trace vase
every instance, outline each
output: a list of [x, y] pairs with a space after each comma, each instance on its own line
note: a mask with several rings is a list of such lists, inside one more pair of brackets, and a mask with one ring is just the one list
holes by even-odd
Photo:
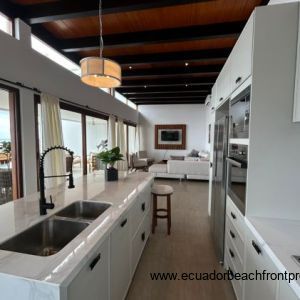
[[118, 179], [118, 171], [117, 169], [113, 167], [110, 167], [105, 169], [105, 177], [106, 181], [117, 181]]

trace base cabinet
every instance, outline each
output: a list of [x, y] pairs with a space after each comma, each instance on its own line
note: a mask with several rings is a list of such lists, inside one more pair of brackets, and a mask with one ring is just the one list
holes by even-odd
[[84, 266], [79, 273], [67, 288], [67, 300], [109, 300], [109, 238], [106, 239], [99, 248]]
[[110, 254], [111, 252], [110, 263], [111, 267], [110, 274], [111, 298], [113, 300], [121, 300], [125, 298], [131, 279], [131, 267], [130, 263], [131, 255], [130, 239], [129, 220], [129, 213], [123, 215], [119, 222], [112, 232], [111, 237]]

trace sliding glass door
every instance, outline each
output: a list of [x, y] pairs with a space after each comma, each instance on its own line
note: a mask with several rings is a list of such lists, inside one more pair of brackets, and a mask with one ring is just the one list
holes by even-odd
[[17, 97], [18, 95], [18, 91], [0, 85], [0, 205], [18, 198], [22, 196], [21, 167], [21, 159], [20, 138], [18, 101]]

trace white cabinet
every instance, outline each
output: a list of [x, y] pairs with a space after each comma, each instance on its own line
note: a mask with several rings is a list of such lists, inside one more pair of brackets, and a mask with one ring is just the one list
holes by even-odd
[[216, 103], [217, 91], [217, 84], [215, 83], [212, 88], [211, 93], [211, 111], [214, 112], [216, 107]]
[[88, 261], [81, 270], [75, 278], [70, 284], [67, 289], [67, 300], [109, 300], [109, 238], [106, 239]]
[[[246, 243], [245, 272], [249, 274], [251, 273], [256, 274], [257, 271], [262, 275], [264, 270], [268, 273], [277, 273], [278, 271], [274, 264], [268, 255], [265, 251], [262, 244], [255, 237], [251, 231], [248, 228], [247, 233]], [[262, 299], [265, 300], [276, 300], [277, 285], [278, 281], [268, 280], [247, 280], [244, 284], [244, 300]]]
[[252, 14], [248, 21], [239, 38], [230, 56], [231, 58], [231, 75], [230, 73], [231, 81], [231, 91], [234, 91], [238, 87], [251, 75], [252, 71], [253, 36], [254, 24], [254, 14]]
[[299, 299], [296, 295], [292, 289], [288, 284], [286, 281], [280, 281], [279, 284], [279, 286], [277, 300], [297, 300]]
[[231, 79], [230, 75], [231, 71], [231, 57], [229, 57], [226, 62], [220, 73], [220, 74], [216, 82], [217, 88], [217, 96], [215, 105], [218, 107], [224, 103], [227, 99], [231, 93], [232, 90], [231, 85]]
[[121, 300], [125, 298], [131, 279], [131, 267], [130, 263], [131, 255], [130, 234], [129, 225], [129, 214], [127, 211], [121, 218], [112, 232], [111, 235], [110, 254], [111, 252], [110, 261], [110, 274], [111, 300]]
[[[297, 52], [296, 69], [295, 80], [294, 99], [294, 106], [293, 121], [296, 122], [300, 122], [300, 30], [298, 30], [298, 39]], [[300, 28], [300, 11], [299, 9], [298, 24], [298, 28]]]

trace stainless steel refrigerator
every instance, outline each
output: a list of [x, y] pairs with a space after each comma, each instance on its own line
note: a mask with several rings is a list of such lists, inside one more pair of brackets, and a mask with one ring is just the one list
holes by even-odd
[[215, 246], [217, 256], [220, 262], [223, 263], [224, 257], [224, 240], [225, 230], [226, 196], [227, 175], [226, 160], [228, 149], [228, 129], [229, 125], [228, 110], [228, 105], [224, 105], [216, 113], [216, 118], [214, 132], [214, 146], [212, 190], [211, 205], [211, 230]]

